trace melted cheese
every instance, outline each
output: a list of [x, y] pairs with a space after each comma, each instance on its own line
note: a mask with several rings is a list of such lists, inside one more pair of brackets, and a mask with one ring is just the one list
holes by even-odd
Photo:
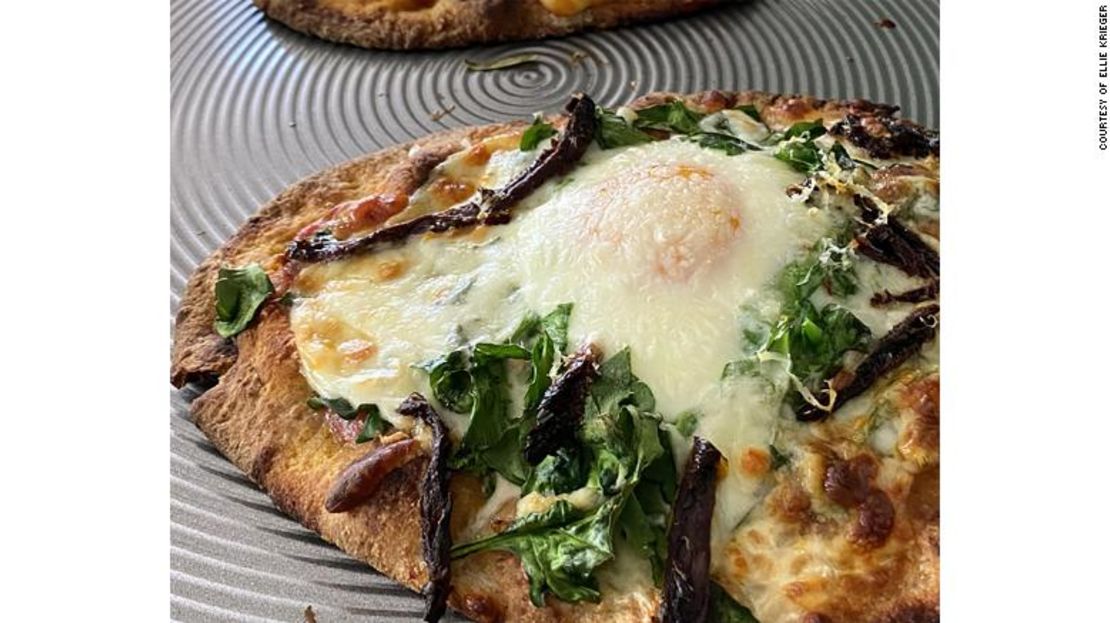
[[[775, 279], [784, 266], [804, 253], [831, 228], [830, 214], [791, 200], [784, 191], [802, 176], [764, 152], [730, 156], [677, 139], [613, 150], [588, 152], [581, 165], [566, 178], [549, 182], [518, 206], [515, 218], [508, 225], [416, 239], [401, 248], [305, 268], [294, 287], [300, 296], [290, 315], [305, 377], [320, 395], [379, 404], [387, 418], [410, 391], [428, 392], [425, 374], [413, 366], [470, 343], [504, 340], [527, 311], [545, 312], [566, 301], [574, 304], [569, 331], [571, 345], [592, 341], [609, 355], [631, 346], [634, 372], [653, 389], [660, 413], [668, 419], [689, 408], [702, 413], [697, 432], [711, 440], [729, 461], [719, 486], [713, 529], [715, 552], [757, 502], [766, 478], [752, 467], [750, 457], [765, 453], [773, 435], [779, 408], [760, 383], [750, 379], [721, 382], [723, 365], [738, 357], [742, 338], [738, 317], [741, 306], [777, 306]], [[502, 180], [522, 163], [509, 154], [489, 160], [484, 178]], [[684, 462], [688, 441], [676, 439], [677, 460]], [[465, 417], [453, 416], [450, 423], [458, 434], [466, 427]], [[465, 165], [453, 157], [439, 173]]]
[[602, 4], [608, 0], [540, 0], [540, 2], [550, 13], [563, 17], [567, 17], [576, 15], [594, 6]]

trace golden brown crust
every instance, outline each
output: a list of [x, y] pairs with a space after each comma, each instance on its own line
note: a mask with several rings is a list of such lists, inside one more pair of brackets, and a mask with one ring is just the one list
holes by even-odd
[[[339, 203], [363, 197], [420, 174], [430, 160], [469, 142], [500, 133], [520, 124], [501, 124], [444, 132], [407, 145], [390, 148], [324, 171], [289, 188], [250, 218], [231, 240], [205, 260], [188, 281], [178, 316], [170, 375], [175, 386], [194, 381], [216, 385], [192, 403], [193, 420], [222, 452], [272, 497], [278, 507], [344, 550], [414, 590], [420, 588], [425, 576], [420, 547], [418, 484], [426, 461], [419, 458], [386, 478], [375, 497], [350, 513], [328, 513], [323, 509], [328, 490], [336, 475], [369, 448], [340, 442], [322, 415], [305, 405], [312, 392], [302, 377], [285, 307], [267, 304], [255, 324], [232, 340], [221, 339], [212, 329], [214, 276], [219, 266], [259, 262], [269, 269], [295, 233]], [[527, 581], [516, 559], [509, 554], [490, 551], [454, 563], [450, 606], [479, 621], [650, 621], [658, 596], [608, 596], [599, 604], [563, 604], [550, 598], [548, 608], [536, 609], [529, 602]], [[894, 530], [908, 541], [905, 561], [914, 571], [902, 571], [896, 598], [884, 598], [881, 611], [868, 611], [875, 620], [900, 621], [933, 613], [939, 598], [935, 589], [939, 557], [934, 500], [937, 482], [927, 469], [896, 497], [896, 507], [916, 510], [899, 514]], [[774, 130], [799, 120], [822, 118], [828, 123], [849, 114], [872, 116], [893, 114], [895, 109], [862, 102], [836, 102], [755, 92], [706, 92], [685, 96], [653, 93], [633, 105], [640, 106], [680, 97], [702, 111], [753, 103]], [[813, 514], [802, 490], [793, 488], [770, 498], [791, 521], [805, 523]], [[482, 499], [478, 481], [462, 475], [452, 480], [458, 514]], [[917, 422], [932, 423], [930, 386], [913, 386], [904, 398], [916, 407]], [[835, 600], [822, 604], [842, 613], [858, 613], [859, 601], [845, 594], [842, 610]], [[452, 532], [456, 533], [463, 522], [453, 521]], [[870, 586], [854, 586], [865, 595]]]
[[718, 4], [722, 0], [612, 0], [570, 16], [559, 16], [544, 8], [538, 0], [439, 0], [413, 10], [390, 9], [384, 2], [375, 3], [362, 0], [253, 0], [269, 16], [296, 30], [330, 40], [370, 48], [399, 49], [419, 49], [452, 47], [478, 43], [544, 38], [590, 29], [600, 29], [683, 14]]

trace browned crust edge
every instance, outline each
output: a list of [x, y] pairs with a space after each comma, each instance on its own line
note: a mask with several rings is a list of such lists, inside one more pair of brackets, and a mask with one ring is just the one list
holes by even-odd
[[[420, 548], [418, 485], [425, 461], [414, 461], [388, 478], [375, 498], [350, 513], [329, 514], [323, 508], [330, 482], [345, 466], [369, 448], [339, 444], [320, 415], [304, 404], [311, 391], [301, 374], [286, 311], [281, 305], [267, 305], [254, 325], [231, 341], [215, 335], [213, 289], [218, 266], [268, 261], [281, 252], [295, 233], [337, 203], [370, 194], [382, 186], [389, 174], [416, 161], [409, 155], [467, 140], [478, 140], [520, 125], [516, 123], [451, 130], [365, 156], [314, 175], [290, 187], [252, 216], [226, 244], [206, 259], [190, 278], [181, 301], [171, 359], [171, 380], [176, 387], [191, 382], [214, 386], [192, 403], [192, 419], [216, 447], [271, 496], [278, 507], [327, 540], [416, 591], [425, 579]], [[547, 608], [535, 609], [529, 601], [526, 578], [512, 555], [490, 552], [455, 562], [450, 606], [477, 621], [651, 621], [657, 596], [644, 600], [608, 597], [599, 604], [563, 604], [551, 599]], [[633, 108], [678, 98], [695, 107], [711, 110], [755, 103], [769, 126], [779, 130], [797, 121], [823, 118], [827, 123], [851, 114], [867, 117], [894, 116], [898, 108], [861, 101], [836, 101], [764, 93], [708, 91], [694, 94], [654, 93], [633, 102]], [[461, 496], [474, 495], [475, 483], [457, 477], [451, 487]], [[940, 602], [938, 594], [926, 604], [929, 608]]]
[[424, 49], [454, 47], [480, 43], [536, 39], [563, 35], [584, 30], [601, 29], [684, 14], [719, 4], [723, 0], [619, 0], [588, 9], [577, 15], [566, 17], [557, 16], [544, 9], [538, 0], [441, 0], [431, 8], [412, 11], [398, 11], [380, 7], [365, 9], [360, 13], [342, 10], [319, 0], [252, 0], [265, 14], [295, 30], [333, 41], [378, 49]]

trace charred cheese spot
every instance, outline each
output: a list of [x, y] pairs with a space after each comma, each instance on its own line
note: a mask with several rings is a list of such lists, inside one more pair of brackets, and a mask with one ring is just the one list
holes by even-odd
[[750, 448], [744, 450], [741, 455], [739, 463], [741, 469], [746, 475], [754, 477], [760, 477], [764, 475], [769, 471], [771, 464], [771, 458], [768, 452], [760, 448]]
[[903, 388], [899, 395], [904, 425], [899, 440], [899, 450], [902, 455], [920, 465], [935, 463], [939, 458], [939, 376], [932, 375], [914, 381]]
[[404, 272], [405, 266], [405, 261], [399, 260], [395, 260], [385, 261], [378, 264], [375, 269], [375, 276], [378, 281], [385, 281], [397, 278]]

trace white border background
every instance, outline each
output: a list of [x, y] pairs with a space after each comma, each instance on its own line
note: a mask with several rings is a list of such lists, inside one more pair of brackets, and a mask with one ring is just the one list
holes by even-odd
[[[168, 2], [30, 3], [6, 8], [0, 51], [4, 88], [0, 98], [0, 149], [4, 210], [2, 336], [4, 398], [0, 468], [4, 497], [1, 558], [5, 620], [160, 620], [169, 616], [166, 278], [168, 218]], [[943, 612], [946, 621], [1087, 621], [1104, 617], [1107, 588], [1110, 413], [1105, 396], [1110, 341], [1106, 318], [1110, 219], [1110, 153], [1096, 151], [1097, 1], [991, 2], [947, 2], [942, 15], [942, 129], [944, 138], [943, 525]]]

